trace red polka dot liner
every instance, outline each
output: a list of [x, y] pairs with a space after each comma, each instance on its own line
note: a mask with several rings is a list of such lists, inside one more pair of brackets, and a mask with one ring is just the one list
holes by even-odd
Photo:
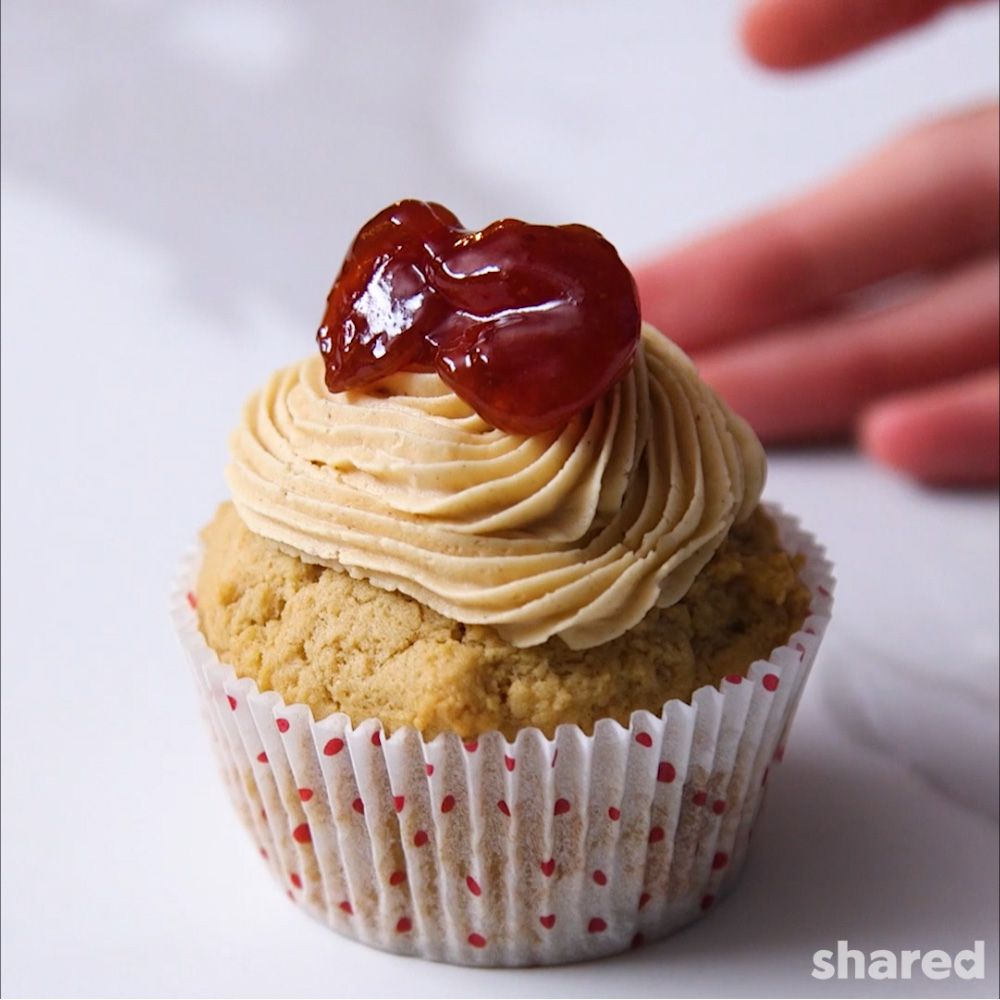
[[561, 726], [552, 740], [535, 729], [523, 730], [512, 743], [494, 731], [466, 741], [448, 733], [428, 742], [410, 728], [387, 734], [374, 718], [354, 727], [344, 714], [314, 721], [305, 705], [287, 704], [220, 662], [203, 641], [188, 593], [193, 592], [200, 555], [196, 551], [185, 562], [171, 609], [182, 643], [190, 658], [232, 802], [284, 895], [338, 933], [389, 951], [452, 963], [485, 966], [553, 964], [610, 955], [662, 937], [697, 918], [709, 919], [740, 873], [765, 791], [776, 779], [794, 710], [830, 617], [834, 580], [822, 549], [794, 520], [770, 506], [784, 548], [805, 557], [801, 577], [812, 593], [811, 614], [786, 644], [752, 665], [743, 681], [698, 689], [689, 704], [670, 700], [659, 714], [635, 712], [628, 728], [603, 719], [589, 737], [576, 726]]

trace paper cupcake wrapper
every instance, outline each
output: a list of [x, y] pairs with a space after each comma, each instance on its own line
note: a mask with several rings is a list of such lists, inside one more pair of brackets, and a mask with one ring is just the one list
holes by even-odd
[[751, 666], [747, 676], [696, 690], [690, 703], [670, 700], [659, 714], [633, 712], [628, 729], [612, 720], [599, 721], [590, 737], [576, 726], [562, 725], [551, 740], [536, 729], [525, 729], [511, 743], [494, 731], [468, 743], [449, 733], [428, 741], [411, 728], [385, 735], [374, 718], [356, 726], [342, 713], [314, 722], [308, 706], [289, 704], [219, 661], [200, 635], [193, 594], [200, 552], [186, 558], [171, 609], [182, 643], [191, 661], [233, 803], [287, 896], [341, 934], [388, 951], [474, 966], [552, 964], [604, 956], [662, 937], [704, 913], [732, 886], [743, 861], [772, 763], [780, 761], [789, 725], [833, 605], [831, 567], [812, 537], [776, 508], [769, 508], [785, 550], [805, 557], [802, 579], [812, 592], [811, 613], [786, 645]]

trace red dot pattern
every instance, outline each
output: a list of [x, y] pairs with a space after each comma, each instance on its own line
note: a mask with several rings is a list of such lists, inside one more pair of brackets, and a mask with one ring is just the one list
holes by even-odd
[[276, 726], [279, 732], [284, 733], [288, 731], [290, 727], [289, 721], [285, 718], [277, 718], [276, 721]]
[[776, 691], [779, 685], [779, 680], [778, 676], [772, 673], [764, 675], [761, 682], [764, 689], [770, 692]]
[[[291, 836], [296, 843], [305, 845], [313, 842], [310, 824], [303, 822], [291, 828]], [[675, 782], [677, 775], [674, 765], [668, 761], [660, 761], [657, 768], [657, 781], [665, 783]], [[609, 926], [603, 916], [593, 916], [587, 919], [587, 933], [596, 934], [605, 932]], [[332, 738], [323, 746], [323, 754], [330, 757], [338, 755], [345, 747], [344, 739]], [[711, 871], [719, 871], [728, 866], [731, 857], [724, 851], [715, 851], [711, 861]], [[481, 884], [471, 873], [465, 876], [465, 885], [471, 896], [480, 897], [484, 893]], [[569, 799], [559, 798], [553, 803], [553, 815], [559, 816], [571, 813], [573, 806]], [[552, 878], [556, 869], [555, 858], [539, 860], [539, 868], [543, 878]], [[664, 827], [654, 825], [649, 829], [648, 840], [652, 846], [666, 839]], [[467, 936], [468, 945], [477, 948], [486, 948], [488, 939], [482, 934], [473, 931]], [[411, 916], [401, 916], [396, 923], [396, 933], [407, 934], [414, 928]], [[591, 871], [591, 881], [602, 888], [609, 884], [609, 876], [600, 868]], [[542, 928], [549, 930], [556, 926], [557, 913], [539, 914], [538, 920]], [[388, 877], [389, 886], [397, 887], [407, 881], [406, 871], [393, 870]], [[454, 795], [447, 794], [440, 801], [441, 813], [450, 813], [457, 803]], [[696, 806], [709, 805], [708, 795], [703, 789], [692, 792], [691, 801]], [[427, 831], [420, 829], [413, 834], [414, 847], [424, 847], [430, 840]], [[309, 803], [316, 794], [313, 788], [303, 787], [296, 789], [300, 802]], [[767, 674], [761, 680], [762, 686], [769, 691], [777, 689], [779, 678], [774, 674]], [[713, 814], [720, 816], [726, 811], [726, 800], [715, 798], [710, 807]], [[650, 734], [643, 732], [636, 734], [636, 742], [650, 749], [655, 742]], [[619, 822], [623, 813], [617, 805], [607, 807], [607, 817], [612, 822]], [[701, 910], [707, 910], [715, 904], [715, 895], [707, 892], [700, 900]], [[293, 872], [287, 877], [295, 889], [303, 889], [303, 879], [299, 873]], [[406, 803], [406, 796], [392, 796], [395, 812], [402, 813]], [[497, 801], [498, 811], [505, 816], [511, 817], [511, 809], [505, 798]], [[353, 799], [351, 807], [358, 814], [365, 813], [365, 805], [360, 796]], [[281, 717], [275, 719], [276, 728], [283, 733], [290, 729], [290, 721]], [[638, 909], [642, 910], [652, 899], [650, 892], [642, 892], [638, 899]], [[354, 913], [351, 902], [345, 899], [336, 905], [348, 916]], [[514, 772], [516, 761], [512, 756], [504, 755], [504, 765], [508, 772]], [[477, 740], [463, 744], [467, 752], [474, 753], [480, 748]], [[381, 732], [377, 730], [370, 735], [372, 744], [379, 747]], [[267, 753], [261, 750], [256, 759], [262, 763], [268, 763]], [[425, 767], [428, 777], [434, 774], [434, 764], [427, 763]], [[633, 948], [643, 942], [642, 934], [635, 934]], [[773, 754], [780, 761], [784, 747], [779, 745]], [[228, 704], [235, 710], [237, 703], [233, 696], [227, 695]], [[268, 851], [262, 846], [258, 849], [263, 858], [268, 859]], [[768, 774], [766, 769], [761, 782], [766, 782]], [[742, 682], [742, 678], [735, 678], [734, 683]]]

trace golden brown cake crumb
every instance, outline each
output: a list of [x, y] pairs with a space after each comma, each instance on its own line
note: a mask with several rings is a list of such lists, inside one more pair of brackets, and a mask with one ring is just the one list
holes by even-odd
[[356, 723], [377, 717], [388, 731], [410, 724], [429, 738], [449, 729], [468, 738], [496, 728], [511, 739], [521, 727], [536, 726], [551, 736], [560, 723], [576, 723], [589, 733], [597, 720], [608, 716], [625, 724], [633, 710], [644, 709], [659, 713], [664, 702], [673, 698], [689, 700], [694, 689], [746, 671], [754, 659], [765, 658], [800, 626], [808, 610], [809, 593], [797, 577], [794, 560], [779, 547], [771, 521], [758, 509], [746, 523], [736, 526], [681, 602], [665, 609], [654, 609], [626, 634], [595, 648], [571, 651], [558, 637], [528, 649], [510, 646], [490, 627], [461, 625], [399, 593], [385, 591], [336, 570], [307, 564], [246, 529], [231, 503], [224, 503], [203, 533], [205, 555], [197, 590], [200, 624], [210, 646], [242, 676], [253, 677], [262, 689], [278, 691], [287, 702], [307, 704], [317, 719], [341, 710]]

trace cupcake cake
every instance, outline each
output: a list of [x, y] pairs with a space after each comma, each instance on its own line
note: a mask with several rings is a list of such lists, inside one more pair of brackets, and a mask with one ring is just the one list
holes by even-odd
[[231, 440], [230, 491], [187, 562], [174, 611], [183, 643], [191, 657], [234, 803], [287, 894], [334, 929], [371, 945], [469, 965], [553, 963], [607, 954], [659, 937], [709, 909], [737, 874], [769, 774], [828, 617], [832, 582], [822, 553], [789, 517], [760, 505], [766, 460], [755, 436], [700, 379], [684, 353], [641, 320], [633, 280], [610, 244], [586, 226], [535, 226], [508, 219], [470, 233], [442, 206], [408, 200], [389, 207], [361, 228], [330, 293], [315, 355], [276, 373], [249, 400]]

